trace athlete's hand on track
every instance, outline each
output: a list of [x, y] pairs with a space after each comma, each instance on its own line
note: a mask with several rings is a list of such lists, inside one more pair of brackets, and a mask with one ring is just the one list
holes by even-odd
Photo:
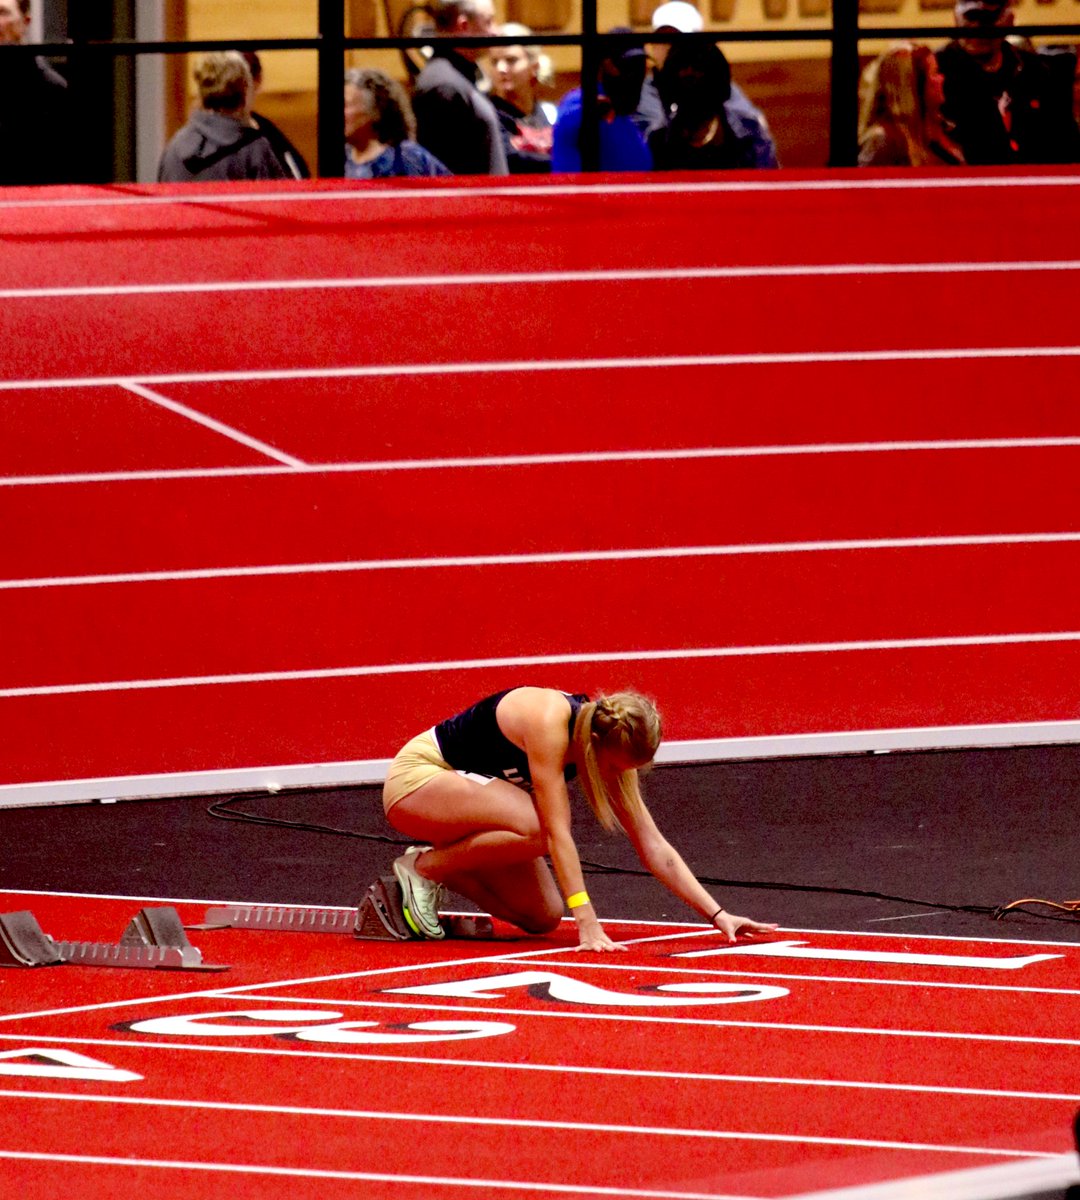
[[598, 926], [595, 931], [587, 933], [581, 931], [579, 944], [575, 949], [587, 951], [613, 951], [626, 952], [627, 946], [613, 942]]
[[728, 942], [733, 943], [737, 941], [737, 935], [744, 934], [773, 933], [778, 929], [778, 925], [774, 923], [761, 923], [748, 918], [722, 911], [716, 924], [717, 931], [725, 935]]

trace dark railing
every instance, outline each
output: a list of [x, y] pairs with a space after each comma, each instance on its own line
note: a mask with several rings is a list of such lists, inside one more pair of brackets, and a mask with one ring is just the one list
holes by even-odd
[[[318, 52], [318, 103], [317, 164], [320, 177], [338, 177], [343, 173], [343, 131], [342, 80], [346, 50], [418, 51], [431, 45], [432, 35], [417, 37], [348, 37], [343, 0], [318, 0], [318, 36], [308, 38], [150, 41], [127, 38], [64, 41], [0, 47], [0, 65], [4, 54], [33, 54], [48, 58], [121, 57], [146, 54], [174, 54], [231, 49], [245, 51], [306, 50]], [[829, 166], [855, 166], [857, 152], [858, 83], [860, 72], [859, 42], [902, 38], [941, 39], [956, 34], [950, 26], [860, 26], [858, 0], [832, 0], [832, 26], [810, 29], [713, 30], [693, 35], [639, 34], [644, 39], [657, 44], [690, 37], [721, 43], [830, 42]], [[583, 103], [582, 148], [585, 169], [594, 169], [598, 161], [597, 76], [607, 35], [597, 30], [597, 0], [581, 0], [582, 17], [580, 34], [530, 35], [531, 45], [580, 47]], [[1024, 24], [994, 31], [980, 31], [980, 36], [1080, 37], [1080, 24]], [[520, 44], [520, 37], [439, 38], [447, 43], [486, 46]]]

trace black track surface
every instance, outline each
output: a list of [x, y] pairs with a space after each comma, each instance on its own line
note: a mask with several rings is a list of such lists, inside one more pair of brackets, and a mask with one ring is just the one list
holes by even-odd
[[[1080, 746], [1064, 746], [804, 758], [658, 767], [645, 778], [646, 799], [660, 826], [699, 876], [719, 880], [711, 889], [725, 908], [790, 927], [1080, 942], [1080, 917], [1037, 907], [996, 920], [987, 912], [949, 912], [944, 905], [994, 908], [1027, 897], [1059, 901], [1080, 898]], [[207, 813], [216, 796], [1, 810], [0, 888], [141, 896], [323, 905], [356, 904], [366, 884], [388, 869], [399, 837], [384, 823], [377, 787], [245, 794], [237, 807], [253, 814], [347, 830], [358, 837], [221, 820]], [[650, 877], [588, 872], [588, 887], [600, 915], [647, 920], [698, 919]], [[576, 799], [575, 833], [583, 859], [632, 871], [641, 869], [625, 838], [604, 834]]]

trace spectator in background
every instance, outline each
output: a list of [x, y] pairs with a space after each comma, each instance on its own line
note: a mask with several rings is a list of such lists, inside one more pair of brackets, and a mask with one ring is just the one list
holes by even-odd
[[[508, 169], [499, 119], [491, 102], [478, 88], [481, 76], [477, 63], [488, 51], [483, 47], [462, 46], [451, 48], [437, 42], [430, 60], [417, 77], [413, 91], [413, 108], [417, 123], [417, 141], [456, 175], [507, 175]], [[432, 9], [437, 36], [455, 36], [494, 36], [494, 12], [491, 0], [435, 0]]]
[[[311, 178], [311, 173], [309, 167], [301, 153], [279, 127], [267, 117], [253, 109], [251, 118], [255, 126], [269, 141], [277, 156], [285, 165], [294, 178]], [[242, 53], [253, 79], [253, 102], [261, 90], [263, 77], [261, 61], [258, 54], [252, 51]]]
[[219, 180], [291, 179], [292, 174], [267, 137], [260, 131], [251, 118], [253, 82], [249, 67], [240, 52], [228, 51], [203, 54], [196, 59], [194, 73], [200, 99], [187, 124], [176, 133], [165, 148], [159, 166], [158, 179], [162, 182], [201, 182]]
[[[76, 181], [83, 177], [83, 168], [78, 161], [73, 162], [71, 139], [73, 112], [65, 80], [41, 58], [3, 54], [0, 70], [0, 185], [36, 185]], [[30, 0], [0, 0], [0, 45], [21, 45], [26, 38], [30, 20]]]
[[[724, 119], [731, 140], [741, 145], [740, 166], [758, 168], [775, 168], [779, 166], [775, 144], [764, 113], [752, 103], [736, 82], [730, 78], [730, 67], [728, 71], [730, 91], [724, 106]], [[636, 117], [647, 138], [668, 124], [671, 118], [670, 97], [666, 100], [661, 97], [657, 82], [672, 46], [676, 43], [655, 43], [648, 48], [653, 68], [643, 87], [641, 100]], [[652, 21], [654, 33], [677, 34], [696, 34], [704, 31], [704, 21], [698, 10], [685, 0], [669, 0], [654, 11]]]
[[963, 165], [964, 158], [942, 119], [942, 78], [930, 47], [899, 41], [866, 67], [860, 82], [859, 131], [859, 166], [898, 166]]
[[[646, 58], [643, 45], [628, 29], [620, 27], [609, 31], [620, 36], [609, 44], [599, 68], [599, 169], [603, 171], [649, 171], [652, 167], [652, 158], [643, 136], [634, 120], [646, 72]], [[582, 89], [574, 89], [559, 104], [553, 138], [552, 170], [557, 173], [582, 171]]]
[[415, 141], [415, 119], [408, 99], [401, 85], [380, 70], [359, 68], [346, 71], [344, 84], [345, 178], [368, 179], [407, 176], [443, 176], [451, 174], [442, 163]]
[[[509, 169], [512, 174], [550, 172], [553, 131], [557, 110], [552, 103], [540, 100], [540, 87], [551, 80], [551, 62], [538, 46], [521, 44], [493, 48], [491, 54], [491, 99], [500, 120]], [[500, 35], [527, 38], [532, 32], [527, 26], [511, 23], [502, 27]]]
[[656, 77], [658, 95], [670, 116], [667, 124], [653, 131], [649, 137], [649, 145], [657, 170], [701, 170], [742, 169], [776, 165], [775, 156], [765, 152], [759, 130], [737, 117], [730, 117], [727, 108], [731, 95], [731, 72], [726, 57], [717, 45], [707, 41], [686, 39], [672, 44]]
[[1066, 96], [1055, 81], [1053, 69], [1043, 56], [1010, 44], [999, 30], [1009, 29], [1015, 23], [1011, 0], [958, 0], [954, 12], [956, 26], [965, 32], [937, 52], [937, 63], [944, 78], [944, 117], [951, 122], [966, 162], [972, 165], [1055, 163], [1080, 161], [1080, 135], [1072, 108], [1070, 87]]

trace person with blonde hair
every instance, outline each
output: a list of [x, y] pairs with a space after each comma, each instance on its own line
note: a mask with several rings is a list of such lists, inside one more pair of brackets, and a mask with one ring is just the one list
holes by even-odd
[[551, 82], [553, 74], [552, 63], [539, 46], [530, 44], [523, 40], [532, 36], [532, 30], [523, 24], [507, 23], [499, 31], [502, 36], [522, 38], [522, 44], [493, 46], [490, 56], [490, 99], [499, 117], [510, 174], [550, 172], [553, 129], [558, 109], [552, 102], [541, 100], [541, 87]]
[[241, 53], [233, 51], [204, 53], [195, 59], [194, 78], [199, 95], [199, 104], [188, 121], [167, 144], [159, 164], [158, 178], [160, 182], [199, 182], [215, 180], [257, 180], [295, 178], [293, 170], [282, 160], [271, 141], [252, 117], [254, 85], [251, 69]]
[[[549, 933], [558, 926], [566, 906], [576, 921], [580, 950], [621, 950], [604, 931], [585, 888], [580, 858], [572, 835], [568, 781], [578, 775], [589, 806], [602, 826], [625, 831], [643, 865], [675, 895], [733, 942], [738, 934], [768, 933], [777, 928], [726, 912], [709, 894], [658, 829], [642, 798], [637, 772], [653, 761], [661, 740], [661, 720], [651, 700], [631, 691], [596, 697], [524, 685], [495, 693], [407, 742], [391, 764], [383, 791], [384, 809], [391, 827], [418, 842], [394, 862], [405, 919], [416, 935], [437, 941], [446, 935], [438, 911], [446, 887], [468, 898], [492, 915], [530, 933]], [[554, 877], [544, 858], [550, 856]]]
[[964, 157], [942, 117], [943, 90], [941, 75], [930, 47], [909, 42], [897, 42], [866, 67], [860, 82], [859, 139], [859, 166], [926, 166], [963, 165]]

